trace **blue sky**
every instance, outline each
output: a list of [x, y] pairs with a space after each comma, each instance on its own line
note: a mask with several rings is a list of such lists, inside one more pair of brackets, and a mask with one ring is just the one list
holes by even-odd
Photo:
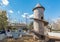
[[37, 3], [39, 3], [43, 6], [45, 7], [45, 12], [44, 13], [45, 19], [49, 21], [53, 19], [60, 18], [60, 0], [0, 0], [0, 9], [2, 10], [6, 10], [7, 11], [7, 15], [9, 19], [13, 22], [13, 21], [18, 22], [24, 22], [25, 20], [24, 14], [27, 14], [31, 17], [33, 13], [32, 9], [34, 8]]

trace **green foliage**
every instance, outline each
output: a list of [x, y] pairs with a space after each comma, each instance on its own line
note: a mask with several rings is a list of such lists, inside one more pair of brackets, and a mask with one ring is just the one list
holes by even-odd
[[6, 13], [2, 12], [1, 14], [0, 12], [0, 29], [4, 29], [7, 28], [7, 22], [8, 24], [7, 19]]
[[28, 27], [31, 31], [33, 28], [33, 22], [29, 22], [31, 23], [28, 25]]

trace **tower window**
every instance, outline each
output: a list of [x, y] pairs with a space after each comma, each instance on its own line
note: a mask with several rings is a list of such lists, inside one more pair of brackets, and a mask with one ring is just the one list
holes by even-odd
[[41, 39], [45, 39], [45, 36], [41, 35]]
[[43, 17], [40, 18], [43, 20]]

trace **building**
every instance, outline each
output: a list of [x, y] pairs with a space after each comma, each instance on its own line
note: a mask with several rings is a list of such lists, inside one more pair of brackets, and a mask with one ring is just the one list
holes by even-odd
[[34, 25], [33, 24], [34, 27], [34, 31], [42, 35], [44, 35], [44, 25], [45, 27], [48, 23], [48, 22], [44, 20], [44, 12], [45, 8], [41, 5], [38, 3], [33, 10], [34, 14], [34, 19], [33, 17], [34, 21], [34, 24], [33, 22]]
[[21, 29], [26, 28], [26, 24], [22, 23], [8, 23], [8, 27], [12, 27], [13, 30], [13, 28], [17, 29]]
[[[60, 42], [60, 33], [56, 33], [56, 32], [51, 32], [51, 29], [50, 28], [46, 28], [47, 31], [45, 31], [45, 28], [48, 25], [48, 22], [47, 21], [45, 21], [45, 19], [44, 19], [44, 10], [46, 9], [41, 5], [40, 4], [37, 4], [36, 7], [33, 9], [33, 12], [34, 12], [34, 18], [33, 19], [34, 19], [33, 27], [34, 26], [34, 32], [36, 36], [38, 36], [38, 38], [42, 39], [41, 38], [44, 38], [43, 40], [44, 40], [44, 42]], [[46, 33], [46, 36], [45, 33]], [[47, 32], [47, 33], [46, 32]]]

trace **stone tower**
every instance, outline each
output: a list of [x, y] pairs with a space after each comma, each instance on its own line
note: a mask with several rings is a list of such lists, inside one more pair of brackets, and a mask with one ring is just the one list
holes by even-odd
[[48, 22], [44, 21], [44, 11], [45, 9], [42, 5], [38, 4], [37, 4], [33, 10], [34, 14], [34, 19], [33, 17], [34, 21], [33, 25], [34, 27], [34, 31], [42, 35], [44, 35], [44, 27], [47, 23]]

